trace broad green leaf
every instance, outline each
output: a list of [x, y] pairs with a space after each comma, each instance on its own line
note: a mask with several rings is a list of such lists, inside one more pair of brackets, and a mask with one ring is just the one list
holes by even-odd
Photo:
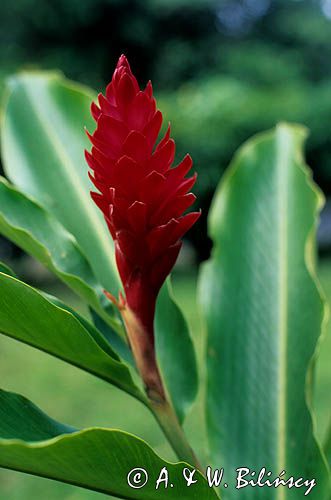
[[21, 395], [5, 391], [0, 388], [0, 439], [3, 440], [19, 439], [29, 442], [46, 440], [61, 434], [73, 433], [76, 429], [58, 422], [49, 417], [27, 399]]
[[156, 350], [158, 363], [168, 392], [179, 419], [182, 423], [197, 394], [198, 386], [198, 378], [196, 361], [194, 348], [187, 323], [180, 309], [174, 299], [169, 278], [166, 283], [162, 288], [158, 298], [156, 311], [155, 324]]
[[107, 340], [101, 333], [99, 329], [94, 327], [89, 321], [79, 314], [79, 313], [56, 297], [52, 295], [42, 291], [38, 290], [41, 294], [44, 297], [53, 304], [64, 310], [70, 312], [83, 326], [90, 334], [99, 346], [113, 358], [117, 360], [121, 361], [121, 359], [117, 352], [113, 350], [112, 346]]
[[85, 324], [67, 310], [62, 309], [48, 300], [33, 288], [22, 282], [5, 274], [0, 273], [0, 332], [8, 336], [35, 347], [85, 370], [109, 382], [144, 402], [144, 396], [136, 386], [126, 365], [118, 360], [118, 356], [107, 345], [107, 352], [103, 349], [105, 341], [99, 332], [91, 325], [87, 328]]
[[[156, 498], [173, 500], [182, 499], [199, 499], [210, 500], [218, 498], [200, 472], [195, 473], [196, 483], [187, 488], [182, 471], [188, 466], [183, 463], [173, 464], [162, 460], [143, 440], [122, 431], [98, 428], [76, 431], [51, 419], [28, 400], [16, 394], [0, 391], [0, 466], [69, 483], [121, 498], [131, 499], [152, 500]], [[130, 487], [127, 479], [130, 472], [137, 468], [145, 469], [149, 477], [145, 486], [139, 489]], [[168, 489], [163, 488], [165, 483], [161, 482], [158, 490], [156, 490], [156, 483], [161, 471], [166, 466], [169, 477]], [[134, 473], [129, 476], [133, 482]], [[142, 480], [146, 477], [142, 474]]]
[[6, 176], [24, 192], [30, 195], [57, 217], [59, 221], [75, 238], [85, 254], [102, 286], [117, 295], [119, 283], [114, 259], [113, 244], [101, 214], [90, 198], [91, 184], [88, 178], [88, 170], [84, 157], [84, 149], [90, 147], [85, 135], [84, 126], [92, 130], [96, 126], [90, 115], [89, 107], [94, 96], [84, 88], [66, 80], [56, 73], [21, 73], [10, 80], [8, 97], [2, 130], [2, 157]]
[[[40, 291], [41, 295], [60, 308], [69, 311], [84, 327], [90, 334], [102, 349], [108, 353], [111, 357], [117, 360], [121, 360], [120, 359], [116, 352], [112, 349], [111, 345], [104, 336], [100, 334], [100, 330], [96, 329], [83, 317], [69, 306], [57, 298], [47, 293]], [[15, 273], [7, 265], [0, 261], [0, 273], [8, 275], [18, 279]], [[114, 337], [119, 338], [114, 332]]]
[[[323, 199], [311, 179], [311, 175], [304, 163], [302, 152], [306, 131], [301, 127], [281, 124], [274, 130], [260, 135], [247, 142], [238, 152], [216, 193], [209, 219], [209, 233], [214, 243], [211, 260], [203, 267], [199, 293], [207, 328], [207, 421], [212, 462], [223, 465], [229, 471], [244, 466], [256, 471], [265, 466], [275, 477], [284, 469], [289, 476], [316, 479], [317, 485], [309, 495], [310, 499], [327, 500], [330, 491], [325, 460], [315, 438], [312, 417], [307, 403], [312, 375], [310, 369], [326, 309], [316, 285], [314, 265], [314, 242], [318, 213]], [[303, 498], [303, 489], [248, 488], [240, 490], [227, 489], [224, 498], [281, 500]]]
[[12, 186], [4, 179], [0, 177], [0, 233], [8, 238], [25, 251], [37, 259], [55, 274], [87, 302], [109, 323], [120, 332], [122, 328], [120, 323], [114, 316], [109, 301], [108, 314], [102, 304], [104, 299], [103, 289], [96, 280], [88, 262], [71, 234], [50, 214], [46, 210]]

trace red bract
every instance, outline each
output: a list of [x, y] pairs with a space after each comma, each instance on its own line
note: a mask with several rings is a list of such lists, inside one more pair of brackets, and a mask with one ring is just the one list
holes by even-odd
[[92, 103], [91, 110], [98, 127], [92, 135], [88, 134], [93, 146], [91, 152], [86, 152], [86, 159], [92, 171], [90, 178], [99, 192], [92, 192], [92, 198], [102, 211], [115, 243], [116, 261], [125, 292], [127, 304], [139, 319], [146, 332], [153, 338], [153, 322], [156, 298], [160, 288], [176, 261], [181, 245], [181, 239], [199, 217], [200, 212], [193, 212], [183, 215], [195, 200], [195, 196], [189, 192], [196, 180], [196, 175], [185, 178], [192, 166], [192, 159], [188, 154], [176, 168], [172, 167], [175, 153], [175, 143], [170, 137], [170, 126], [161, 141], [156, 145], [162, 122], [162, 113], [157, 110], [151, 83], [141, 90], [125, 56], [121, 55], [110, 84], [106, 87], [106, 95], [99, 94], [98, 99], [99, 105]]

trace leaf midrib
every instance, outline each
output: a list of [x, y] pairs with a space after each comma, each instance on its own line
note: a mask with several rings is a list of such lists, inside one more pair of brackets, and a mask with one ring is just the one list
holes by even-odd
[[[287, 226], [288, 204], [288, 177], [289, 161], [288, 163], [290, 143], [288, 139], [288, 132], [278, 127], [276, 148], [277, 162], [276, 168], [277, 174], [277, 200], [278, 218], [279, 222], [278, 227], [278, 260], [279, 282], [278, 314], [279, 336], [279, 354], [278, 385], [277, 438], [277, 469], [275, 472], [278, 474], [285, 469], [286, 459], [286, 425], [287, 411], [286, 407], [287, 395], [287, 354], [288, 332], [288, 237]], [[276, 494], [277, 500], [285, 500], [285, 488], [278, 488]]]

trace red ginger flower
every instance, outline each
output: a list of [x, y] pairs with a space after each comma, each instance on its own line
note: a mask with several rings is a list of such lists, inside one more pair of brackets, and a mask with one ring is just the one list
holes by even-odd
[[196, 180], [196, 175], [188, 178], [184, 177], [192, 167], [192, 159], [188, 154], [177, 167], [172, 168], [175, 152], [175, 143], [170, 137], [170, 126], [161, 141], [156, 145], [162, 122], [162, 113], [157, 110], [151, 83], [141, 90], [125, 56], [121, 55], [111, 81], [106, 90], [106, 96], [98, 95], [99, 106], [92, 102], [91, 112], [98, 125], [93, 135], [88, 134], [93, 146], [91, 152], [86, 152], [86, 160], [93, 172], [90, 178], [100, 193], [91, 192], [93, 199], [103, 213], [114, 241], [117, 265], [124, 288], [127, 304], [139, 320], [153, 343], [153, 322], [157, 293], [176, 262], [181, 245], [181, 238], [199, 218], [200, 212], [193, 212], [183, 215], [195, 200], [195, 196], [189, 192]]

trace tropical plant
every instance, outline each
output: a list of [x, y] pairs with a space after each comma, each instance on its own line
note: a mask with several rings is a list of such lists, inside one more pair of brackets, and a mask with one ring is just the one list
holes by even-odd
[[[315, 353], [326, 311], [314, 273], [315, 231], [322, 198], [303, 160], [304, 129], [297, 125], [283, 124], [248, 141], [235, 156], [216, 193], [209, 218], [209, 232], [215, 246], [209, 262], [203, 264], [199, 281], [199, 301], [205, 325], [205, 354], [206, 378], [197, 363], [194, 346], [184, 315], [174, 299], [168, 276], [178, 255], [181, 237], [199, 217], [199, 211], [183, 215], [196, 198], [189, 193], [196, 176], [185, 178], [193, 163], [188, 156], [174, 169], [174, 146], [169, 129], [155, 149], [163, 118], [156, 109], [150, 84], [141, 92], [125, 58], [121, 57], [105, 96], [99, 95], [97, 106], [94, 93], [54, 73], [22, 73], [10, 79], [2, 126], [2, 155], [6, 176], [0, 183], [0, 233], [43, 264], [86, 303], [91, 315], [84, 317], [62, 301], [21, 281], [5, 263], [0, 266], [0, 331], [7, 336], [53, 355], [118, 387], [149, 408], [181, 462], [174, 464], [160, 458], [144, 440], [120, 430], [104, 428], [76, 429], [53, 420], [23, 396], [0, 390], [0, 463], [2, 467], [62, 481], [121, 498], [135, 499], [240, 498], [296, 499], [309, 491], [310, 498], [327, 500], [330, 493], [329, 473], [324, 450], [317, 442], [312, 418], [311, 395]], [[183, 423], [197, 395], [199, 381], [205, 382], [206, 398], [204, 404], [209, 439], [208, 464], [192, 450], [192, 436], [183, 430]], [[252, 484], [240, 492], [236, 470], [244, 465], [252, 471], [267, 470], [287, 481], [287, 486], [256, 488]], [[98, 127], [90, 137], [94, 147], [85, 155], [93, 173], [90, 177], [100, 193], [91, 194], [103, 215], [90, 198], [91, 185], [83, 155], [88, 143], [83, 128], [93, 131], [95, 126], [89, 111], [90, 103]], [[215, 469], [224, 467], [224, 478], [217, 489]], [[290, 487], [291, 477], [302, 482]]]

